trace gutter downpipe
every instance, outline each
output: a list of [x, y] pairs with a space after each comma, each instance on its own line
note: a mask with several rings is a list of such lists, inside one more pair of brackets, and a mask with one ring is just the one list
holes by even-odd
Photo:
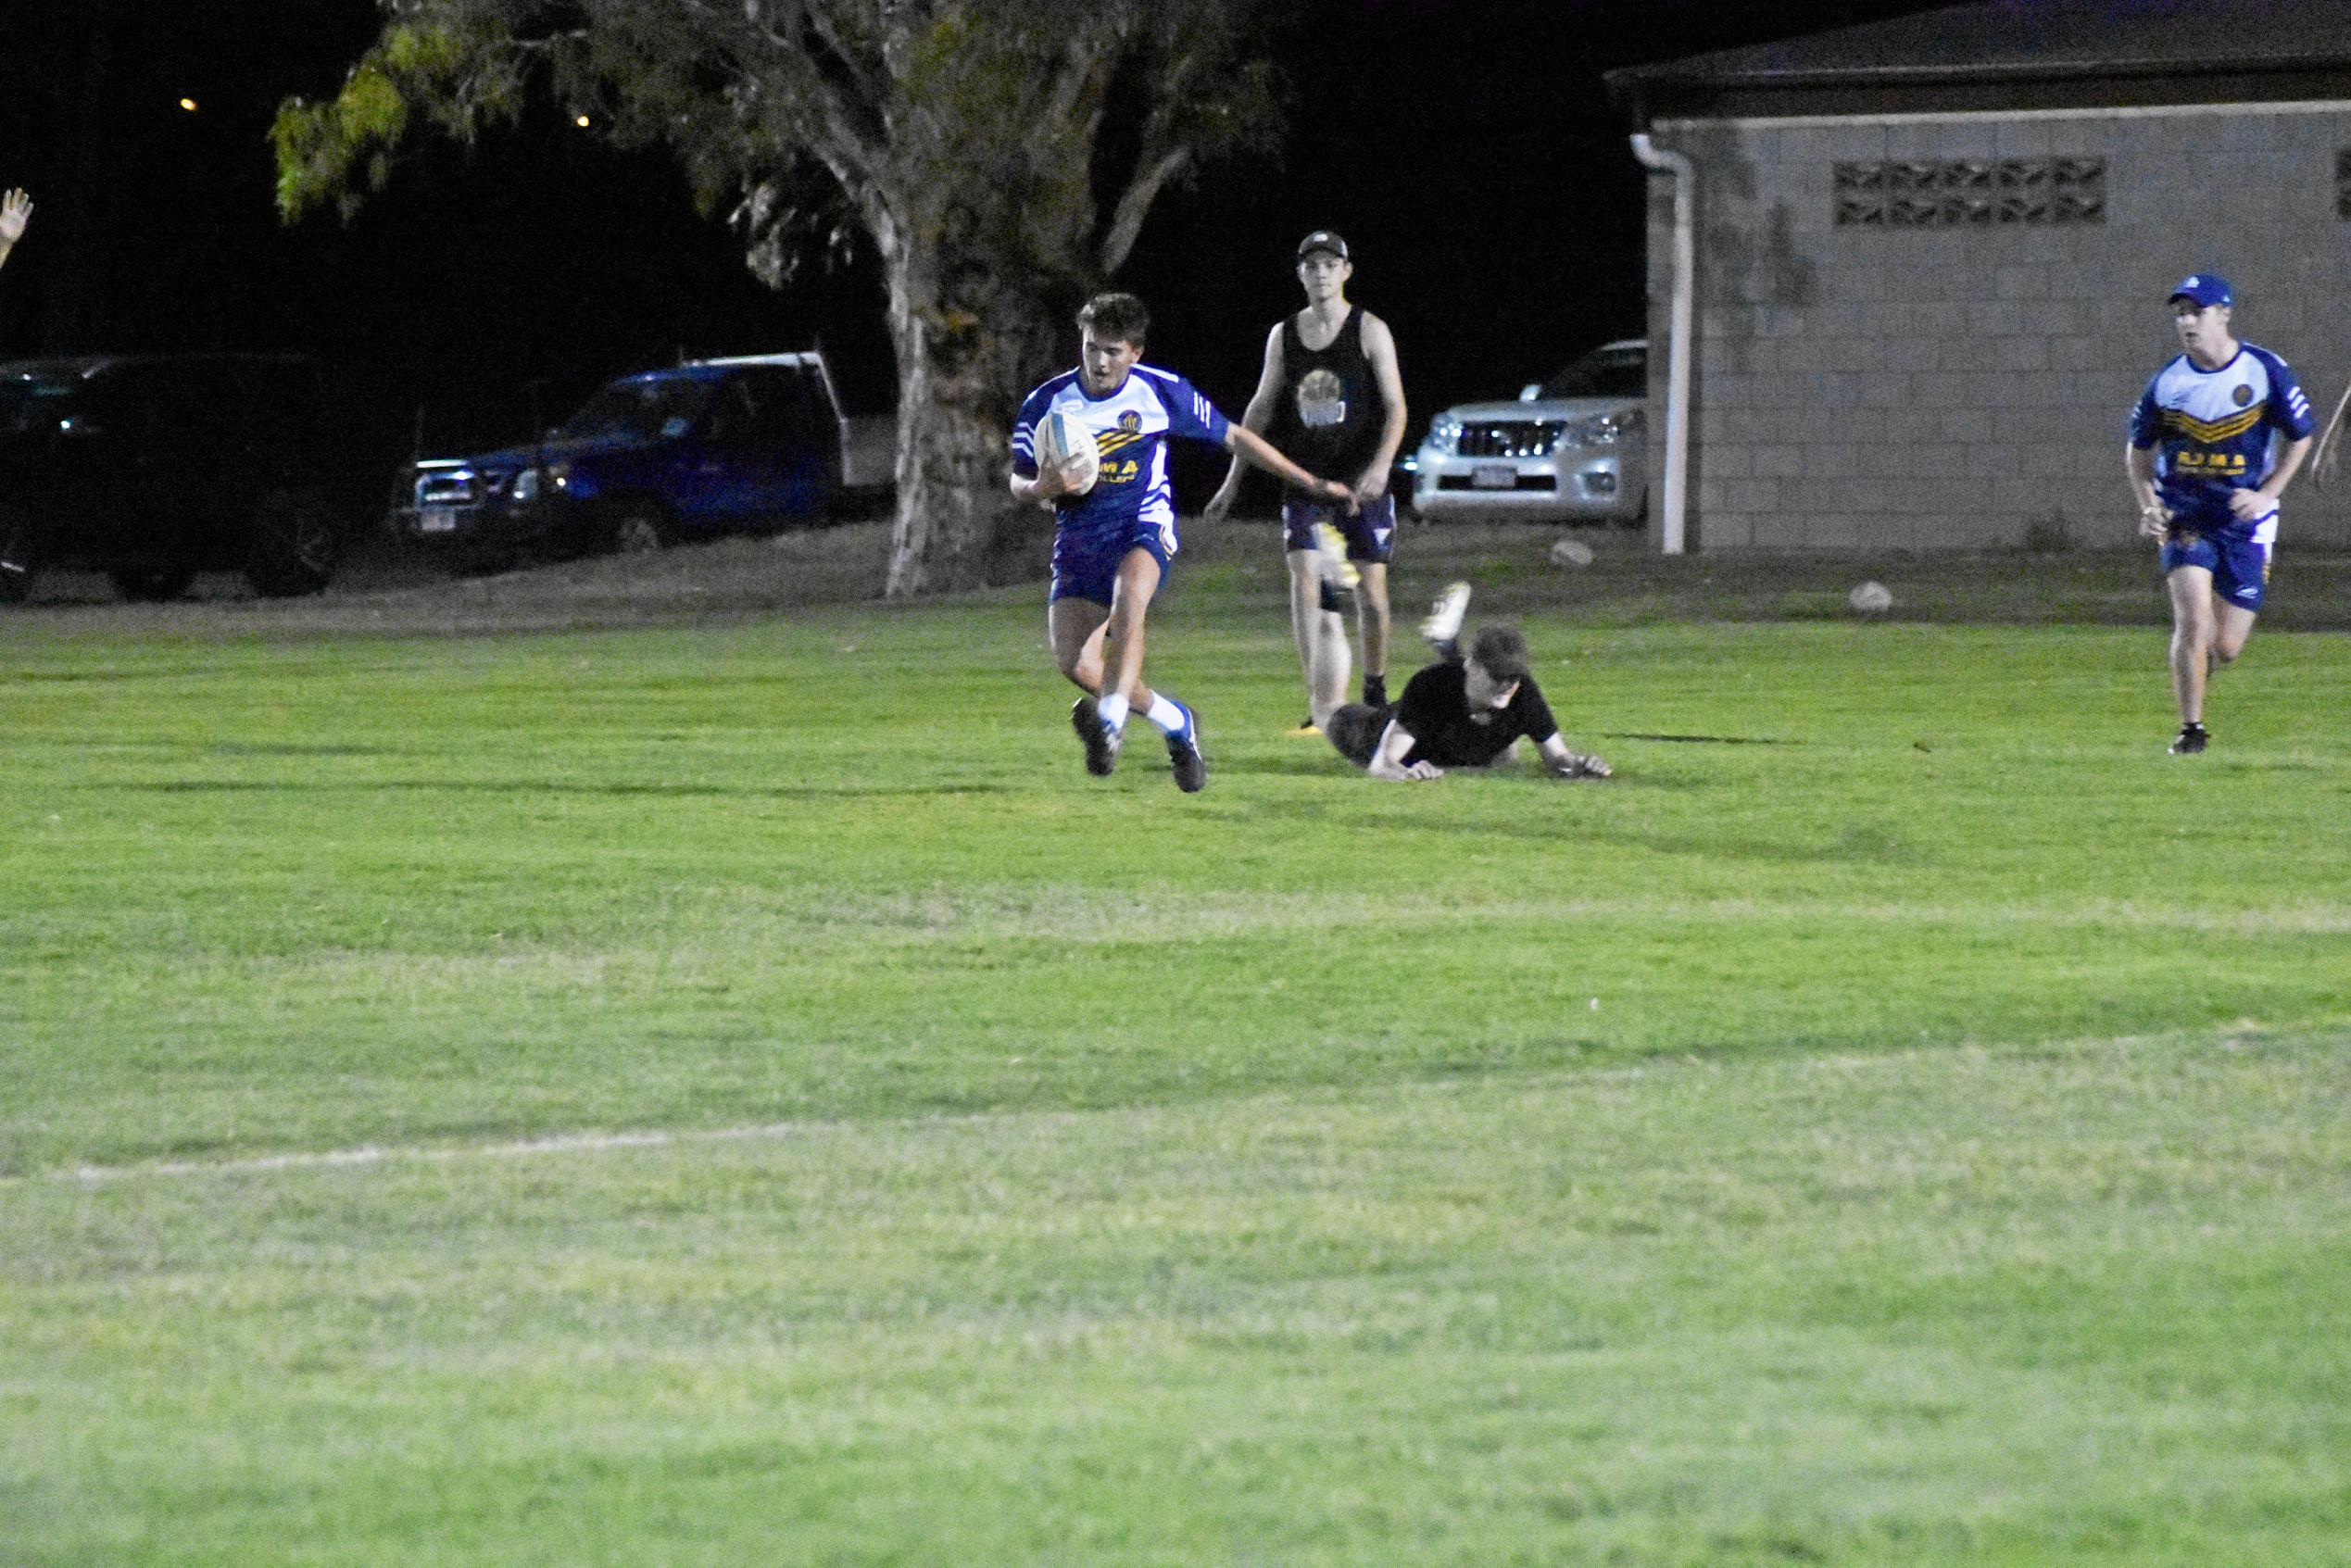
[[1682, 555], [1686, 546], [1689, 402], [1695, 272], [1694, 240], [1694, 167], [1688, 155], [1656, 147], [1645, 132], [1630, 137], [1632, 154], [1648, 169], [1671, 175], [1674, 180], [1672, 254], [1673, 279], [1670, 319], [1666, 465], [1660, 545], [1662, 555]]

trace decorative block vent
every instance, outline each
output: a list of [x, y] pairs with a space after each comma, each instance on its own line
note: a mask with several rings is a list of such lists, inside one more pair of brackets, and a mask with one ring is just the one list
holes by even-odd
[[[2103, 224], [2106, 220], [2106, 159], [2087, 157], [1837, 163], [1832, 167], [1836, 226], [1894, 229], [1942, 229], [2014, 224], [2052, 225]], [[2351, 199], [2351, 184], [2345, 185], [2345, 199]], [[2351, 168], [2351, 153], [2345, 153], [2345, 167]]]

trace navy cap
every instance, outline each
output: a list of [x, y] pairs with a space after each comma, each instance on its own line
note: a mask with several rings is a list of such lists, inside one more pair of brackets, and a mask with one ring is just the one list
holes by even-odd
[[1298, 245], [1297, 257], [1301, 261], [1314, 252], [1326, 252], [1342, 260], [1351, 260], [1349, 247], [1343, 238], [1336, 232], [1328, 230], [1318, 230], [1307, 235]]
[[2233, 296], [2231, 283], [2218, 273], [2204, 272], [2188, 276], [2167, 295], [2167, 302], [2185, 296], [2200, 307], [2218, 306], [2233, 307]]

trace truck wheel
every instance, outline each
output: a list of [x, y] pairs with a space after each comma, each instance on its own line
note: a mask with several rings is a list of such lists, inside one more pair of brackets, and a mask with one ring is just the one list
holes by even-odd
[[176, 599], [185, 593], [196, 574], [194, 568], [182, 563], [169, 562], [145, 566], [115, 568], [107, 573], [119, 595], [127, 600], [145, 603], [162, 603]]
[[0, 603], [23, 603], [30, 597], [37, 568], [31, 520], [15, 508], [0, 507]]
[[657, 552], [666, 545], [669, 529], [667, 518], [659, 508], [647, 503], [631, 502], [622, 504], [617, 510], [608, 533], [608, 543], [611, 553], [622, 555], [640, 555]]
[[317, 593], [330, 582], [337, 558], [337, 539], [322, 508], [315, 497], [277, 491], [263, 497], [254, 511], [245, 574], [255, 591], [265, 597], [285, 597]]

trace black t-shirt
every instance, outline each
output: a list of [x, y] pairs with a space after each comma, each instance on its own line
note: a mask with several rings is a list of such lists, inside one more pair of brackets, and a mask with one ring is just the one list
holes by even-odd
[[1465, 694], [1465, 663], [1453, 660], [1429, 665], [1416, 673], [1405, 687], [1393, 718], [1415, 743], [1404, 759], [1406, 765], [1425, 760], [1440, 767], [1486, 766], [1499, 758], [1515, 740], [1524, 737], [1540, 742], [1556, 734], [1558, 726], [1534, 679], [1522, 679], [1507, 707], [1472, 711]]

